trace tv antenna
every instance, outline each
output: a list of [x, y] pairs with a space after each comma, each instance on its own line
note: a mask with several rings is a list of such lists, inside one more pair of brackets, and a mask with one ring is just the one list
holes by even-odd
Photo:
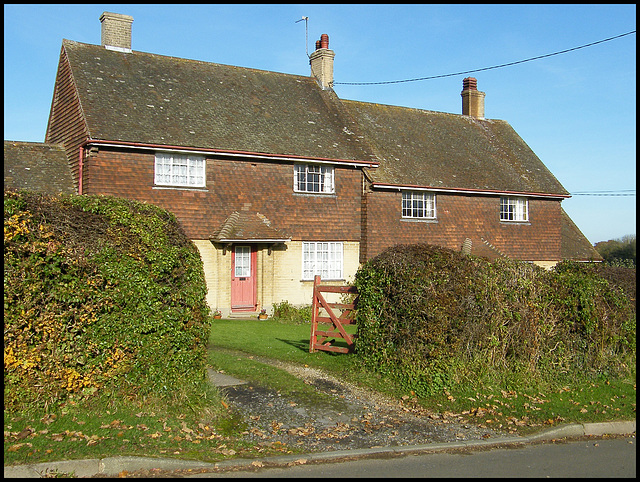
[[300, 22], [304, 20], [305, 22], [305, 43], [306, 53], [307, 57], [309, 57], [308, 50], [308, 17], [306, 16], [301, 16], [303, 17], [295, 22], [296, 23]]

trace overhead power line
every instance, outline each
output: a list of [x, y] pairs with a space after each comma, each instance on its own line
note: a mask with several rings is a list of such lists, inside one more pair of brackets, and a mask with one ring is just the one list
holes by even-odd
[[399, 83], [419, 81], [462, 75], [510, 66], [541, 59], [574, 51], [613, 40], [636, 33], [636, 29], [629, 32], [576, 47], [543, 55], [538, 56], [518, 61], [477, 69], [452, 73], [418, 78], [391, 81], [371, 82], [333, 82], [334, 85], [375, 85]]
[[636, 196], [636, 189], [629, 189], [627, 190], [603, 191], [587, 191], [571, 193], [572, 196]]

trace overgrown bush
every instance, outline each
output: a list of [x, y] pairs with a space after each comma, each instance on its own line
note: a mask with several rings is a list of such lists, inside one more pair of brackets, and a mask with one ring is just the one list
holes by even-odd
[[209, 319], [203, 270], [197, 249], [186, 237], [172, 214], [155, 206], [112, 197], [63, 195], [52, 197], [25, 191], [4, 191], [4, 378], [5, 410], [47, 406], [65, 401], [70, 397], [79, 400], [99, 391], [132, 398], [150, 395], [169, 398], [198, 386], [204, 379], [205, 350], [208, 337]]
[[357, 316], [356, 352], [368, 367], [397, 379], [404, 388], [425, 396], [463, 379], [471, 381], [482, 372], [500, 376], [521, 374], [521, 379], [548, 378], [593, 372], [617, 373], [629, 368], [627, 357], [635, 357], [635, 307], [618, 287], [613, 287], [589, 267], [575, 263], [562, 263], [551, 272], [527, 263], [502, 259], [492, 262], [428, 244], [392, 247], [361, 266], [354, 279], [360, 295]]

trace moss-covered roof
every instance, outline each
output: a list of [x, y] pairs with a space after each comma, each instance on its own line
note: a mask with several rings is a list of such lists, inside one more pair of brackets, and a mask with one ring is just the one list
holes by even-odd
[[64, 39], [63, 47], [68, 57], [90, 136], [95, 139], [285, 155], [350, 160], [369, 160], [356, 137], [348, 133], [348, 127], [339, 111], [341, 107], [335, 93], [320, 89], [313, 78], [138, 52], [124, 53]]
[[366, 140], [379, 159], [380, 168], [368, 171], [373, 182], [439, 188], [524, 192], [563, 195], [569, 194], [536, 155], [507, 122], [500, 120], [479, 119], [467, 116], [402, 107], [345, 100], [341, 101], [356, 122]]
[[583, 261], [603, 261], [602, 257], [571, 219], [564, 209], [562, 209], [561, 232], [561, 257], [566, 260]]
[[18, 141], [10, 141], [4, 140], [4, 188], [28, 189], [48, 194], [67, 193], [75, 193], [75, 190], [65, 151], [61, 145]]
[[275, 243], [279, 242], [290, 241], [291, 237], [283, 231], [272, 226], [270, 220], [260, 213], [251, 213], [247, 211], [234, 211], [222, 224], [216, 232], [212, 235], [210, 239], [217, 242], [245, 241]]

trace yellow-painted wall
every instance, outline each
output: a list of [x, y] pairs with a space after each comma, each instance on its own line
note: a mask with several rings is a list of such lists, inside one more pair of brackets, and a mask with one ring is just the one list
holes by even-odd
[[[258, 310], [264, 308], [271, 314], [274, 304], [286, 301], [295, 306], [311, 305], [312, 299], [313, 280], [302, 280], [302, 241], [293, 241], [272, 248], [270, 254], [267, 246], [258, 245], [257, 256], [257, 292]], [[231, 301], [230, 285], [231, 271], [231, 251], [227, 250], [225, 255], [222, 248], [214, 245], [209, 240], [193, 240], [200, 253], [203, 264], [207, 289], [207, 303], [211, 309], [219, 309], [224, 316], [229, 316]], [[343, 242], [343, 271], [344, 279], [339, 281], [328, 281], [328, 283], [343, 284], [352, 284], [359, 265], [359, 242]]]

